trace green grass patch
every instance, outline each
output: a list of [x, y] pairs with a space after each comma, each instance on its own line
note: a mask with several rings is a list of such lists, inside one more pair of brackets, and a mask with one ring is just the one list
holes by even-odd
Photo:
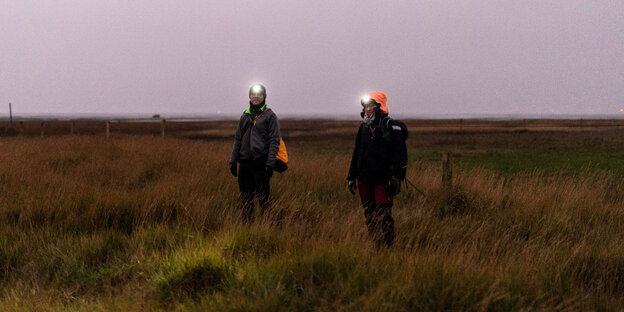
[[543, 151], [512, 151], [506, 150], [504, 151], [480, 152], [461, 152], [454, 154], [454, 160], [460, 167], [469, 168], [481, 167], [501, 173], [505, 175], [524, 173], [530, 173], [535, 171], [539, 171], [548, 174], [577, 174], [585, 172], [607, 171], [620, 177], [624, 177], [624, 154], [612, 154], [602, 151], [583, 152], [563, 150]]
[[156, 287], [156, 297], [161, 304], [169, 305], [175, 302], [187, 300], [199, 300], [203, 295], [218, 291], [222, 291], [228, 286], [229, 282], [234, 275], [235, 270], [233, 266], [221, 257], [215, 254], [209, 253], [203, 255], [199, 254], [190, 254], [188, 258], [174, 258], [164, 276], [158, 279]]

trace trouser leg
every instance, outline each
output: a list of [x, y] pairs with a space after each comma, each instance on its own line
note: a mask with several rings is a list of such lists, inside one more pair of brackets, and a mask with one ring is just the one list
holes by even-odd
[[358, 181], [358, 187], [359, 195], [363, 206], [367, 229], [370, 236], [374, 238], [377, 234], [377, 225], [375, 215], [376, 207], [373, 187], [369, 184], [364, 182]]
[[382, 238], [386, 245], [390, 246], [393, 244], [395, 236], [394, 225], [394, 221], [391, 214], [392, 203], [385, 203], [387, 204], [382, 204], [377, 207], [378, 217], [380, 222], [380, 226], [382, 233]]
[[377, 207], [377, 216], [378, 216], [381, 233], [381, 238], [386, 245], [390, 246], [393, 244], [395, 236], [394, 221], [391, 215], [393, 204], [393, 197], [388, 195], [387, 188], [387, 183], [377, 184], [374, 186], [375, 200]]
[[253, 222], [254, 203], [254, 199], [255, 183], [253, 172], [249, 164], [245, 163], [241, 163], [239, 171], [238, 180], [239, 188], [240, 192], [241, 208], [241, 213], [243, 222]]
[[393, 244], [395, 236], [394, 225], [394, 221], [391, 215], [391, 209], [393, 205], [393, 198], [387, 195], [386, 189], [384, 184], [371, 184], [360, 182], [358, 185], [366, 219], [367, 228], [370, 236], [379, 243], [383, 243], [390, 247]]
[[256, 176], [256, 196], [258, 199], [260, 206], [260, 210], [261, 214], [270, 209], [270, 178], [267, 178], [263, 168], [258, 169], [259, 171]]
[[368, 232], [371, 237], [375, 237], [375, 236], [377, 232], [377, 226], [375, 216], [376, 205], [375, 205], [374, 201], [369, 201], [364, 203], [363, 202], [364, 213]]

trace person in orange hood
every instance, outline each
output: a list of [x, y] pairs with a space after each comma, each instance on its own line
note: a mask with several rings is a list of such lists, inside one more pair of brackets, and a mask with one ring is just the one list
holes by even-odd
[[393, 199], [400, 191], [400, 181], [404, 179], [407, 165], [407, 157], [405, 141], [407, 133], [403, 124], [389, 117], [389, 111], [386, 103], [387, 99], [386, 94], [380, 91], [375, 91], [366, 95], [361, 101], [363, 109], [361, 113], [362, 121], [357, 134], [353, 154], [347, 179], [349, 191], [353, 194], [358, 190], [363, 207], [369, 234], [380, 242], [389, 246], [393, 244], [395, 235], [394, 228], [394, 221], [391, 215], [391, 209], [393, 205]]

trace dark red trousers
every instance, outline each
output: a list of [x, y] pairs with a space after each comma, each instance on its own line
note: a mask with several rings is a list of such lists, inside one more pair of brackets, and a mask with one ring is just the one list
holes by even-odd
[[393, 197], [387, 194], [387, 186], [385, 183], [381, 184], [374, 184], [358, 181], [358, 186], [359, 194], [363, 207], [369, 234], [380, 243], [382, 242], [389, 246], [393, 244], [395, 235], [394, 230], [394, 221], [391, 215], [391, 209], [393, 205]]

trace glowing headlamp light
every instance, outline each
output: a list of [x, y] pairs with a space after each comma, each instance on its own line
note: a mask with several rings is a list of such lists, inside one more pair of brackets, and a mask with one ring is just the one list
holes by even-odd
[[361, 100], [361, 105], [366, 107], [367, 106], [372, 106], [374, 103], [370, 97], [368, 96], [363, 96]]
[[252, 88], [252, 92], [254, 93], [258, 93], [262, 92], [262, 87], [259, 85], [254, 85]]

